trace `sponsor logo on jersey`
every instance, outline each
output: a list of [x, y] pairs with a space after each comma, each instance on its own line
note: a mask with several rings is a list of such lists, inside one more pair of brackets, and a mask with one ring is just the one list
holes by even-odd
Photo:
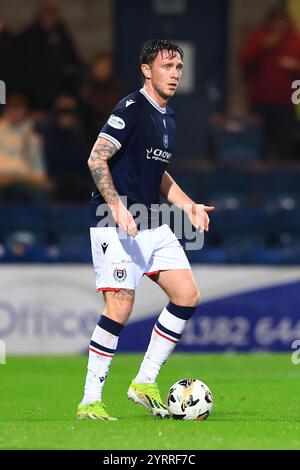
[[114, 271], [113, 275], [114, 279], [118, 282], [123, 282], [127, 277], [127, 273], [125, 268], [116, 268]]
[[116, 129], [124, 129], [125, 127], [125, 123], [123, 119], [117, 116], [112, 114], [108, 120], [108, 124], [112, 127]]
[[146, 149], [146, 154], [147, 152], [146, 158], [148, 159], [152, 159], [167, 162], [169, 161], [173, 153], [165, 151], [161, 149], [154, 149], [154, 151], [152, 146], [150, 149]]

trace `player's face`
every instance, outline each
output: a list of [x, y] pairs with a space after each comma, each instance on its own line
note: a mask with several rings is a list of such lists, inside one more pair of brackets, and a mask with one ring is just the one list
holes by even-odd
[[150, 67], [151, 75], [151, 79], [152, 85], [160, 96], [165, 99], [169, 99], [174, 95], [182, 75], [183, 63], [180, 56], [178, 52], [173, 53], [170, 51], [164, 50], [158, 54], [154, 61]]

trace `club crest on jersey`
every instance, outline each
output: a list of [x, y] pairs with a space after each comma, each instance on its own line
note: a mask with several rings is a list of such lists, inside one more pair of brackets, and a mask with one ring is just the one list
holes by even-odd
[[122, 282], [126, 279], [127, 275], [126, 270], [125, 268], [116, 268], [114, 271], [113, 275], [115, 280], [118, 282]]
[[168, 148], [168, 134], [164, 134], [163, 139], [163, 143], [165, 148]]
[[125, 127], [125, 123], [123, 119], [116, 115], [112, 114], [107, 121], [110, 126], [116, 129], [124, 129]]

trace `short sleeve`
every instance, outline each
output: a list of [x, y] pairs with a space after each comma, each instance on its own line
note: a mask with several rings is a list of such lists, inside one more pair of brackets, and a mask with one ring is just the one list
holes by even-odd
[[135, 127], [138, 120], [138, 106], [135, 102], [131, 100], [127, 100], [125, 104], [121, 107], [116, 107], [105, 124], [104, 125], [99, 134], [99, 137], [105, 138], [111, 142], [119, 149], [120, 149], [125, 142], [131, 135]]

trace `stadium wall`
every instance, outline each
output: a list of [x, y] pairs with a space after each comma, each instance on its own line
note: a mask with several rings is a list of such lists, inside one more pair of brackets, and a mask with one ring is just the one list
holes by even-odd
[[[202, 294], [202, 303], [190, 321], [177, 351], [291, 351], [292, 342], [300, 337], [300, 321], [299, 317], [300, 303], [300, 268], [291, 268], [203, 266], [194, 265], [193, 270]], [[8, 356], [12, 354], [73, 354], [86, 352], [91, 334], [102, 310], [103, 304], [102, 295], [96, 294], [94, 288], [94, 274], [91, 266], [81, 265], [62, 265], [58, 266], [32, 265], [16, 266], [3, 264], [0, 268], [1, 285], [0, 298], [0, 339], [5, 343]], [[161, 309], [168, 302], [165, 295], [150, 279], [143, 278], [137, 292], [134, 310], [127, 326], [121, 336], [119, 345], [120, 351], [143, 351], [148, 343], [153, 325]]]

